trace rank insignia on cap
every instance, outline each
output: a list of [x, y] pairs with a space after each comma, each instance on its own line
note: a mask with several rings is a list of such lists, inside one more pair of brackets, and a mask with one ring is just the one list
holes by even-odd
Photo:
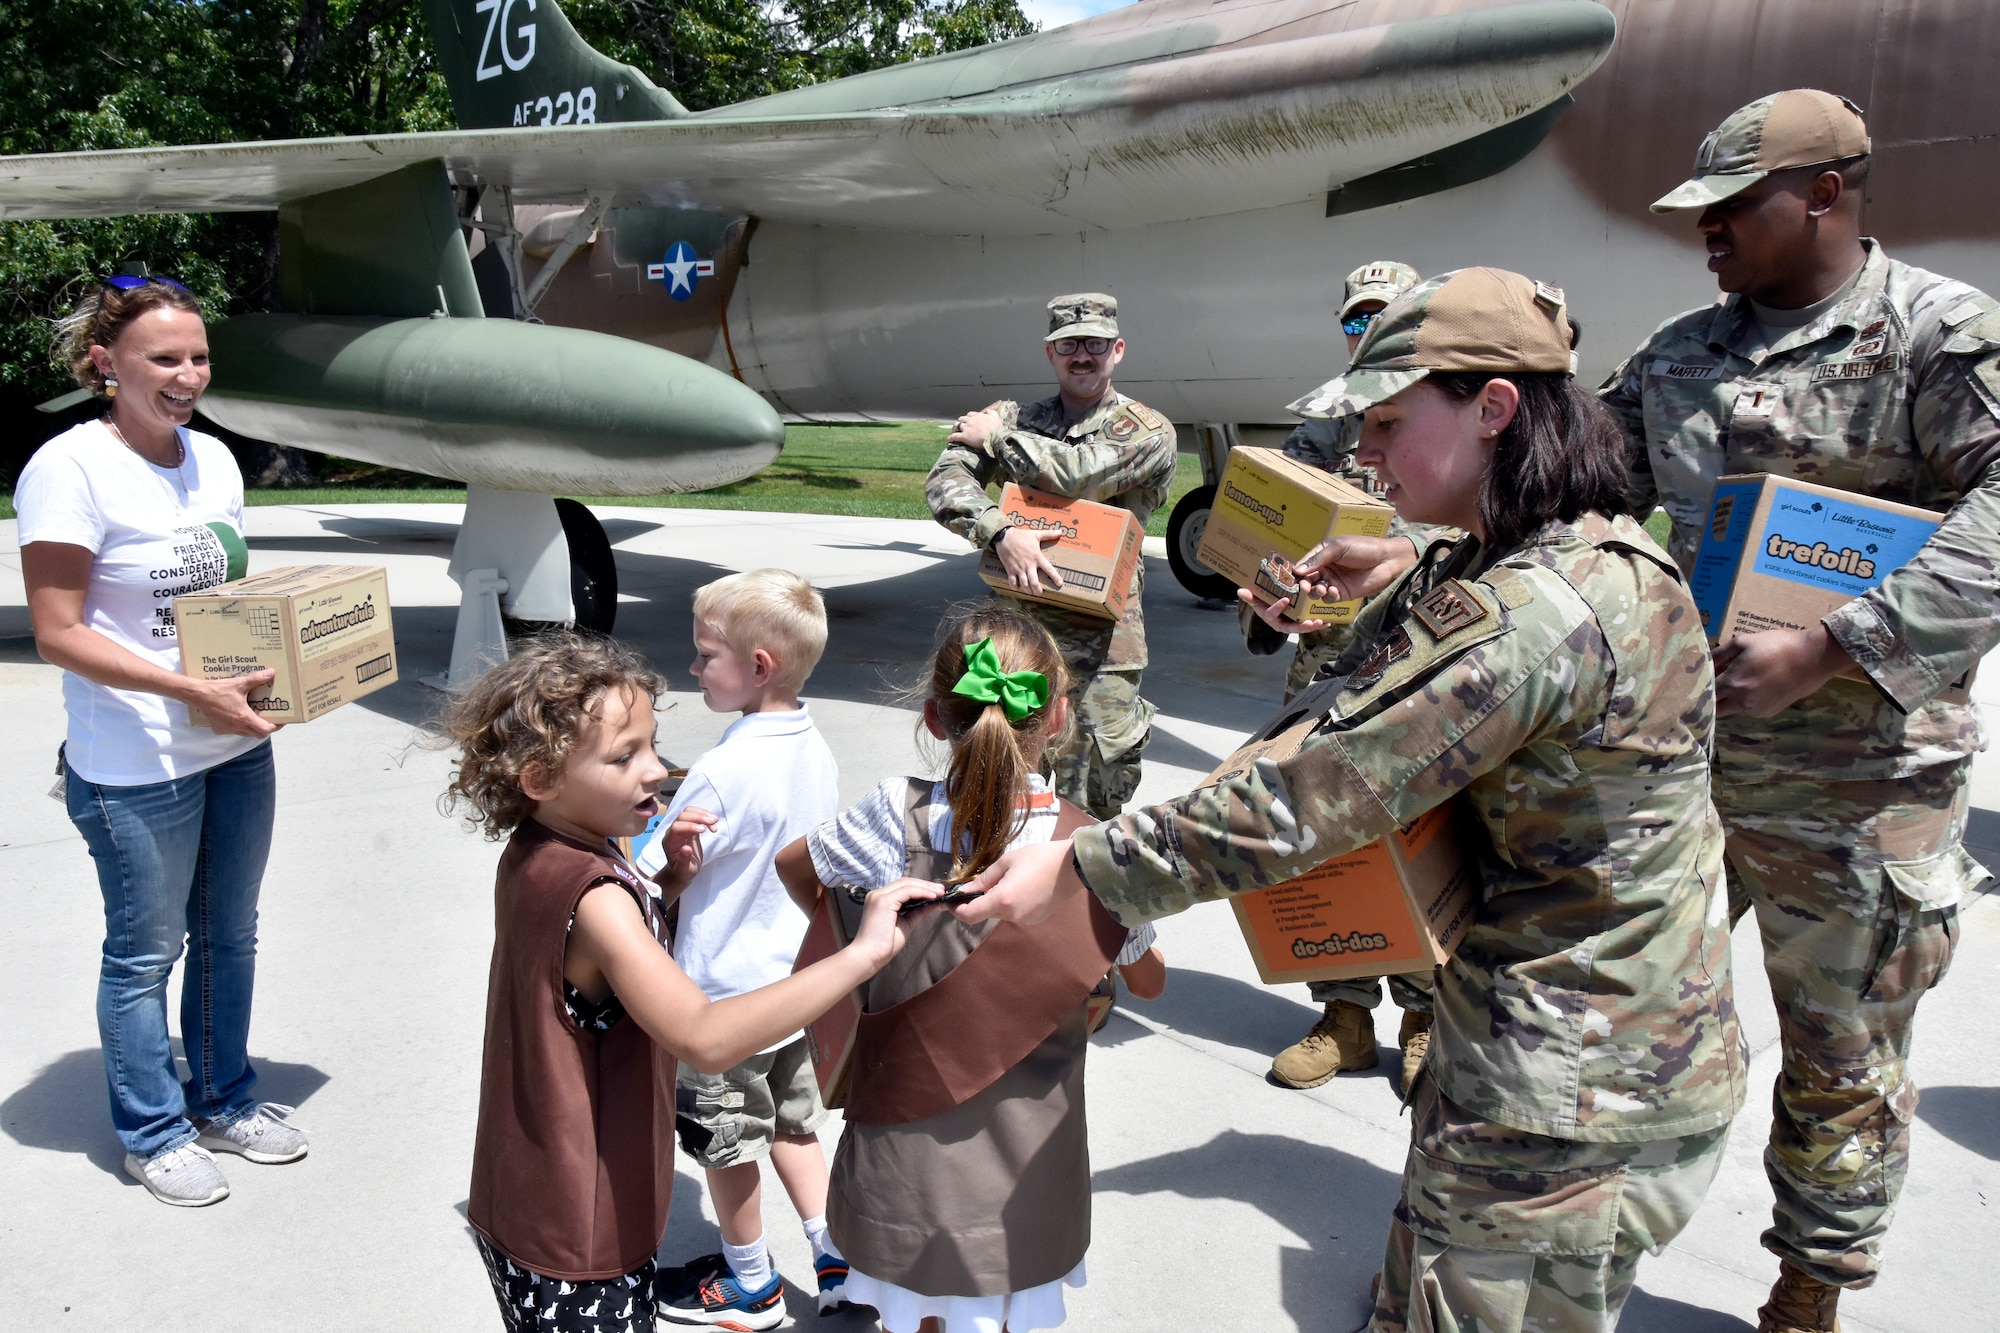
[[1441, 640], [1488, 617], [1489, 611], [1469, 589], [1456, 579], [1447, 579], [1412, 606], [1412, 612], [1437, 640]]

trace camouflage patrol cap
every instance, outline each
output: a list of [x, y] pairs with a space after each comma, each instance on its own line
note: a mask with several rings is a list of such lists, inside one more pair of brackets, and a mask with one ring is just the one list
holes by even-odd
[[1104, 293], [1080, 293], [1060, 296], [1049, 302], [1050, 330], [1045, 340], [1049, 342], [1068, 337], [1119, 337], [1116, 298]]
[[1734, 195], [1781, 169], [1832, 163], [1870, 153], [1870, 141], [1860, 108], [1849, 99], [1815, 89], [1794, 89], [1762, 97], [1733, 113], [1701, 143], [1691, 179], [1649, 206], [1654, 213], [1705, 207]]
[[1346, 373], [1291, 404], [1287, 410], [1304, 417], [1341, 417], [1357, 415], [1424, 379], [1431, 372], [1574, 373], [1570, 326], [1563, 290], [1516, 273], [1489, 268], [1468, 268], [1440, 275], [1405, 292], [1373, 319]]
[[1395, 261], [1378, 260], [1366, 264], [1350, 273], [1345, 281], [1343, 302], [1338, 315], [1344, 320], [1357, 305], [1371, 301], [1378, 301], [1385, 305], [1421, 281], [1417, 272], [1409, 266]]

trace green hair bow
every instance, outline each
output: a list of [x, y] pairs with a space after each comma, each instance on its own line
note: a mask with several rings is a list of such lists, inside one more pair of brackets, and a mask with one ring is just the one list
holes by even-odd
[[1049, 695], [1048, 678], [1042, 673], [1029, 670], [1009, 672], [1003, 670], [991, 636], [965, 647], [966, 669], [962, 677], [952, 688], [952, 693], [983, 703], [1001, 703], [1009, 723], [1017, 723], [1047, 703]]

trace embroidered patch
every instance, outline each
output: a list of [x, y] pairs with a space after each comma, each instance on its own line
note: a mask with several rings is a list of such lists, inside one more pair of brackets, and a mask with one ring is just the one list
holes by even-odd
[[1490, 613], [1471, 591], [1456, 579], [1446, 579], [1413, 605], [1412, 612], [1436, 639], [1441, 640], [1486, 618]]
[[1865, 340], [1883, 334], [1887, 326], [1887, 321], [1883, 319], [1878, 319], [1871, 322], [1859, 330], [1857, 337]]
[[1898, 369], [1902, 363], [1901, 353], [1891, 353], [1877, 358], [1851, 360], [1842, 362], [1823, 364], [1815, 368], [1812, 379], [1815, 383], [1834, 380], [1853, 380], [1869, 378]]
[[1397, 626], [1392, 632], [1379, 641], [1353, 673], [1347, 679], [1345, 688], [1350, 691], [1368, 689], [1378, 683], [1389, 667], [1409, 654], [1412, 644], [1408, 631], [1404, 626]]
[[1734, 419], [1760, 419], [1772, 416], [1780, 397], [1779, 387], [1772, 385], [1745, 384], [1740, 390], [1732, 414]]
[[1712, 380], [1720, 378], [1721, 368], [1719, 364], [1701, 363], [1679, 363], [1656, 358], [1650, 366], [1650, 374], [1673, 380]]
[[1168, 424], [1165, 419], [1151, 409], [1140, 403], [1133, 402], [1127, 404], [1127, 411], [1137, 418], [1148, 430], [1162, 429]]
[[1140, 421], [1128, 410], [1119, 413], [1104, 428], [1105, 435], [1115, 441], [1125, 441], [1137, 434], [1140, 428]]
[[1877, 356], [1883, 352], [1886, 342], [1885, 338], [1878, 336], [1857, 344], [1851, 350], [1852, 356], [1859, 358], [1864, 358]]

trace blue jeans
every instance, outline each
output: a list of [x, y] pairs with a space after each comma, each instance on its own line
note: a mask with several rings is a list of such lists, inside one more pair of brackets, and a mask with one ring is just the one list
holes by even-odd
[[[67, 772], [67, 807], [96, 864], [105, 907], [106, 927], [97, 1008], [114, 1128], [129, 1153], [143, 1160], [187, 1144], [198, 1135], [190, 1117], [229, 1124], [251, 1113], [256, 1075], [246, 1056], [253, 987], [258, 896], [270, 846], [276, 799], [271, 747], [268, 742], [228, 762], [178, 779], [136, 786], [99, 785]], [[191, 943], [183, 980], [181, 1031], [191, 1077], [184, 1087], [177, 1079], [165, 1012], [168, 979], [185, 941]]]

